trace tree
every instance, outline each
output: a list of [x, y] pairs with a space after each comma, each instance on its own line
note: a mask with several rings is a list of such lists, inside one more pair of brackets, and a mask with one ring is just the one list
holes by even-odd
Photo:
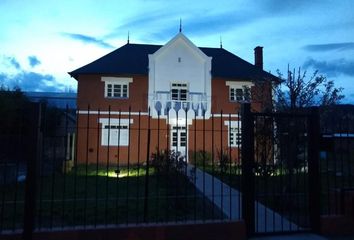
[[25, 124], [24, 117], [24, 108], [28, 105], [29, 101], [19, 87], [17, 87], [10, 89], [2, 85], [0, 87], [0, 126], [0, 133], [5, 131], [6, 132], [13, 132], [13, 131], [17, 132], [21, 130], [21, 126]]
[[340, 100], [344, 98], [344, 95], [341, 95], [343, 88], [338, 88], [334, 86], [334, 82], [332, 80], [328, 80], [327, 77], [315, 71], [311, 77], [307, 78], [307, 71], [301, 71], [300, 66], [296, 72], [294, 68], [291, 72], [288, 65], [287, 77], [283, 79], [283, 75], [278, 69], [277, 71], [280, 83], [275, 86], [275, 106], [280, 110], [288, 110], [293, 111], [304, 108], [312, 106], [321, 105], [331, 105], [339, 103]]

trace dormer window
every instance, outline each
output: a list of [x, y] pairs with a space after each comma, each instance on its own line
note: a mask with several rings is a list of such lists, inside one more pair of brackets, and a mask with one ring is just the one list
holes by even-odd
[[188, 84], [186, 83], [172, 83], [171, 86], [171, 100], [182, 101], [186, 101], [188, 97]]
[[105, 82], [105, 86], [104, 95], [107, 98], [119, 98], [124, 99], [129, 98], [129, 85], [133, 80], [134, 79], [130, 78], [110, 77], [102, 77], [102, 81]]

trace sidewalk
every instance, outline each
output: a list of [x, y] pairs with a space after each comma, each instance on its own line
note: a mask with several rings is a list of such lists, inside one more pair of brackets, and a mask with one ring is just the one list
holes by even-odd
[[[194, 169], [193, 165], [187, 164], [187, 175], [198, 190], [220, 209], [231, 220], [238, 220], [242, 218], [242, 212], [241, 199], [242, 193], [219, 180], [219, 179], [199, 169]], [[256, 201], [255, 206], [256, 232], [271, 232], [273, 231], [278, 232], [287, 231], [302, 230], [297, 225], [289, 221], [277, 213], [266, 207], [262, 204]], [[195, 181], [192, 180], [195, 176]]]

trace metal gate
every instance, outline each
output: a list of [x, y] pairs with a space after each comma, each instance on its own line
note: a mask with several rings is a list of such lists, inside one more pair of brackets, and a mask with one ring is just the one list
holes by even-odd
[[244, 104], [242, 110], [242, 194], [243, 218], [246, 223], [248, 234], [289, 232], [310, 231], [318, 231], [320, 216], [320, 193], [318, 160], [319, 154], [319, 120], [317, 110], [312, 108], [311, 113], [305, 114], [263, 113], [252, 113], [249, 104]]

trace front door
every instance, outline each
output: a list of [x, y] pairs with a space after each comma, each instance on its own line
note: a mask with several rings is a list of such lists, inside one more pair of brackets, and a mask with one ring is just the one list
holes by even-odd
[[181, 156], [185, 157], [186, 160], [187, 158], [187, 131], [185, 126], [180, 126], [172, 125], [171, 128], [171, 150], [173, 151]]

